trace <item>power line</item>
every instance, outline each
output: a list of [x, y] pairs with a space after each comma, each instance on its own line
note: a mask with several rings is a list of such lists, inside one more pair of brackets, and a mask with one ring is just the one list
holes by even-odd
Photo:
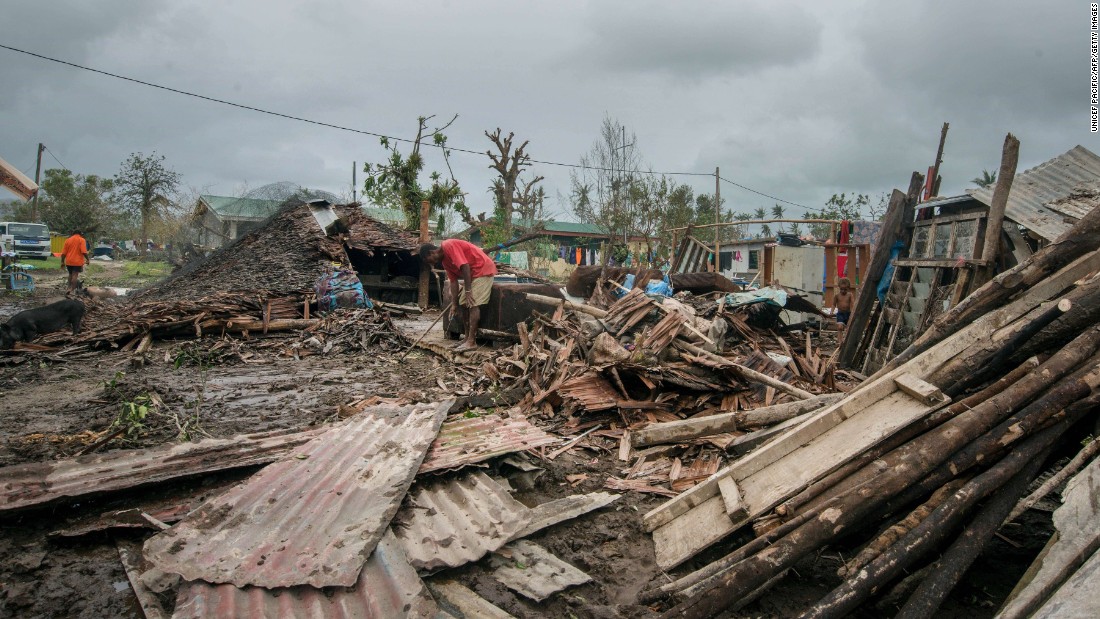
[[44, 148], [57, 163], [63, 168], [71, 173], [73, 171], [60, 161], [57, 157], [48, 147], [44, 146]]
[[814, 208], [792, 202], [767, 194], [761, 192], [729, 180], [723, 177], [719, 176], [720, 180], [734, 186], [758, 195], [783, 203], [810, 211], [816, 210]]
[[[6, 45], [0, 43], [0, 48], [44, 60], [86, 71], [198, 99], [286, 119], [344, 131], [412, 144], [416, 144], [414, 140], [378, 133], [268, 110], [158, 84], [90, 67]], [[534, 159], [530, 159], [530, 163], [576, 169], [612, 172], [617, 170], [602, 167]], [[718, 177], [729, 184], [758, 195], [804, 209], [811, 210], [811, 208], [763, 193], [724, 178]], [[674, 171], [650, 171], [638, 171], [638, 173], [653, 175], [710, 177], [715, 175], [710, 173]], [[478, 151], [428, 142], [420, 144], [451, 151], [484, 156], [487, 151]]]

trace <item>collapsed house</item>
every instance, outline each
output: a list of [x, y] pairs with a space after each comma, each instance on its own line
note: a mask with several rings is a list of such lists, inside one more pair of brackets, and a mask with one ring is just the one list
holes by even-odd
[[[857, 316], [854, 331], [864, 336], [840, 352], [839, 361], [871, 375], [903, 350], [939, 316], [953, 307], [985, 282], [974, 277], [974, 271], [993, 264], [1001, 272], [1026, 261], [1034, 251], [1058, 238], [1100, 201], [1100, 157], [1080, 145], [1064, 154], [1015, 176], [1004, 209], [999, 243], [988, 243], [987, 220], [993, 197], [993, 187], [975, 190], [966, 195], [907, 204], [909, 215], [897, 233], [897, 247], [893, 248], [891, 264], [882, 280], [875, 309]], [[993, 247], [997, 248], [994, 255], [983, 255]]]
[[261, 226], [204, 259], [190, 262], [169, 278], [118, 303], [97, 304], [89, 309], [86, 332], [72, 338], [57, 333], [42, 340], [45, 344], [69, 342], [86, 349], [107, 346], [130, 348], [161, 338], [212, 333], [301, 329], [310, 326], [318, 311], [343, 306], [370, 306], [369, 299], [404, 302], [416, 299], [416, 279], [420, 270], [416, 238], [406, 231], [394, 229], [366, 215], [357, 204], [334, 206], [324, 201], [304, 202], [296, 201], [285, 204]]

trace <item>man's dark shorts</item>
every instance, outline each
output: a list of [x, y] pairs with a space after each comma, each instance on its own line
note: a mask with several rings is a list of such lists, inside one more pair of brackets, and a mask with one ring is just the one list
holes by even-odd
[[66, 265], [69, 274], [80, 274], [83, 270], [83, 266], [72, 266]]
[[851, 313], [849, 312], [842, 312], [838, 311], [836, 317], [837, 322], [841, 324], [847, 324], [849, 321]]

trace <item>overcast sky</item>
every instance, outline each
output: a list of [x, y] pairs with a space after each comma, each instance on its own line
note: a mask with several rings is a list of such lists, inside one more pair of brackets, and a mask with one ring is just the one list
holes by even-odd
[[[417, 115], [459, 116], [448, 132], [450, 145], [483, 152], [490, 145], [482, 132], [499, 127], [529, 142], [533, 158], [574, 164], [591, 147], [606, 114], [635, 132], [641, 153], [653, 170], [712, 173], [716, 165], [727, 179], [798, 204], [819, 207], [835, 192], [879, 194], [908, 184], [910, 173], [932, 165], [942, 122], [951, 122], [943, 164], [943, 195], [960, 194], [983, 169], [996, 170], [1007, 131], [1021, 139], [1021, 171], [1081, 144], [1097, 152], [1097, 134], [1089, 133], [1089, 2], [1077, 1], [750, 2], [582, 1], [323, 2], [164, 0], [11, 0], [2, 11], [0, 43], [125, 76], [309, 119], [402, 137], [414, 137]], [[350, 193], [352, 162], [379, 161], [384, 153], [373, 137], [276, 118], [130, 83], [0, 49], [0, 156], [32, 176], [38, 141], [75, 173], [113, 175], [130, 152], [158, 152], [197, 191], [224, 195], [282, 180], [343, 195]], [[451, 161], [475, 211], [489, 210], [491, 173], [486, 156], [455, 153]], [[555, 195], [568, 193], [568, 168], [538, 165], [532, 171], [546, 176], [552, 213], [571, 218]], [[775, 202], [723, 183], [722, 195], [733, 209], [749, 210]], [[678, 177], [701, 193], [715, 190], [712, 177]], [[429, 169], [443, 169], [438, 153], [429, 153]], [[43, 166], [58, 167], [48, 153]]]

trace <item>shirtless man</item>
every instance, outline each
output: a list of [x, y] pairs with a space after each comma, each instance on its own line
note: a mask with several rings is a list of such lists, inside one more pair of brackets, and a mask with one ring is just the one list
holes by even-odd
[[836, 319], [841, 332], [843, 331], [850, 319], [854, 298], [850, 280], [846, 277], [843, 277], [838, 280], [838, 289], [835, 293], [833, 306], [835, 310]]

